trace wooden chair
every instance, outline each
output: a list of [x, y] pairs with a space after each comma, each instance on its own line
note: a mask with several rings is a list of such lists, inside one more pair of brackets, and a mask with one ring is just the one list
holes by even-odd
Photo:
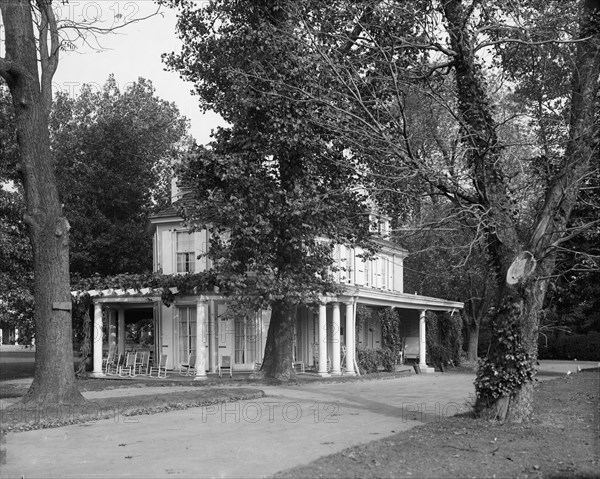
[[222, 371], [225, 370], [229, 370], [229, 374], [231, 379], [232, 377], [232, 373], [233, 369], [231, 360], [231, 356], [222, 356], [220, 361], [219, 364], [218, 369], [219, 377], [222, 378]]
[[300, 372], [304, 373], [305, 371], [305, 366], [304, 362], [300, 361], [294, 361], [292, 364], [292, 368], [298, 372]]
[[118, 356], [116, 355], [112, 362], [108, 363], [107, 367], [106, 374], [111, 375], [117, 375], [119, 372], [120, 367], [124, 364], [125, 359], [123, 354], [119, 354]]
[[187, 363], [181, 364], [180, 363], [179, 374], [183, 376], [190, 376], [195, 375], [196, 371], [196, 354], [191, 352], [188, 356], [188, 359]]
[[102, 368], [105, 373], [108, 374], [109, 368], [111, 365], [115, 360], [115, 352], [116, 351], [112, 350], [107, 353], [107, 356], [103, 358], [103, 363]]
[[127, 375], [131, 377], [135, 376], [135, 372], [136, 360], [137, 353], [133, 352], [128, 352], [125, 359], [125, 363], [120, 366], [118, 372], [119, 376], [123, 377]]
[[168, 358], [168, 354], [161, 354], [159, 362], [156, 366], [156, 364], [150, 368], [149, 376], [152, 377], [153, 373], [156, 372], [158, 378], [166, 378], [166, 367]]
[[135, 374], [141, 374], [148, 375], [149, 371], [150, 359], [150, 351], [144, 351], [136, 356]]

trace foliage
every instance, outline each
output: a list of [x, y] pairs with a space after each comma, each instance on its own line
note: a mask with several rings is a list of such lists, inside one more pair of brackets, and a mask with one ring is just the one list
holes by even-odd
[[[212, 260], [215, 274], [232, 291], [234, 299], [248, 308], [272, 307], [272, 314], [262, 373], [288, 377], [291, 370], [293, 318], [297, 304], [317, 302], [322, 294], [336, 290], [330, 271], [334, 243], [372, 248], [369, 218], [370, 207], [362, 190], [361, 176], [347, 160], [347, 145], [314, 122], [324, 111], [312, 102], [299, 102], [298, 90], [311, 87], [317, 73], [310, 50], [296, 41], [294, 20], [279, 1], [256, 2], [220, 0], [203, 5], [177, 0], [165, 2], [179, 9], [178, 31], [183, 43], [182, 52], [166, 56], [167, 64], [192, 83], [203, 107], [219, 113], [230, 126], [216, 130], [210, 148], [197, 148], [177, 170], [182, 185], [191, 189], [194, 201], [180, 212], [192, 228], [208, 227], [210, 234], [208, 257]], [[275, 93], [269, 86], [272, 81], [287, 85]]]
[[21, 219], [23, 212], [22, 194], [19, 190], [11, 191], [0, 189], [0, 242], [0, 324], [4, 327], [18, 328], [21, 339], [29, 341], [33, 336], [33, 320], [34, 314], [32, 257], [30, 245], [26, 235], [24, 224]]
[[426, 316], [426, 336], [428, 360], [435, 365], [446, 365], [450, 364], [459, 365], [462, 348], [462, 318], [460, 314], [453, 315], [446, 313], [435, 313], [427, 311]]
[[374, 309], [363, 304], [358, 303], [356, 307], [355, 333], [355, 337], [360, 337], [361, 332], [365, 326], [365, 324], [368, 324], [371, 319], [373, 319], [376, 313]]
[[[151, 270], [152, 250], [151, 236], [146, 230], [148, 216], [168, 204], [171, 163], [187, 146], [187, 120], [181, 116], [174, 105], [156, 97], [151, 82], [140, 78], [121, 93], [112, 75], [100, 93], [84, 85], [80, 96], [74, 99], [59, 93], [53, 105], [50, 123], [59, 190], [71, 228], [71, 265], [72, 283], [95, 273], [113, 276], [120, 273], [141, 273]], [[1, 263], [0, 283], [12, 286], [2, 289], [1, 319], [5, 324], [20, 327], [24, 337], [33, 335], [33, 279], [31, 251], [22, 219], [24, 199], [20, 189], [1, 191], [0, 223]], [[0, 182], [18, 178], [16, 167], [18, 156], [12, 106], [3, 87], [0, 105], [0, 120], [2, 135]], [[75, 336], [82, 334], [84, 330], [76, 330]], [[99, 282], [95, 276], [89, 282]], [[77, 321], [75, 327], [82, 327]]]
[[12, 181], [18, 181], [18, 176], [16, 166], [19, 161], [19, 153], [16, 138], [16, 132], [14, 111], [11, 102], [10, 94], [5, 84], [0, 79], [0, 187], [6, 183]]
[[382, 338], [384, 348], [390, 349], [395, 357], [398, 358], [398, 353], [402, 351], [403, 341], [400, 325], [400, 319], [397, 310], [390, 308], [385, 308], [377, 312], [377, 317], [381, 324]]
[[174, 104], [156, 97], [151, 81], [141, 78], [121, 92], [114, 77], [110, 75], [101, 92], [84, 85], [79, 96], [73, 99], [64, 93], [58, 93], [53, 106], [50, 122], [51, 136], [60, 196], [64, 204], [65, 213], [71, 225], [71, 273], [83, 277], [96, 273], [110, 275], [127, 272], [138, 273], [151, 270], [152, 250], [151, 235], [145, 230], [149, 215], [168, 204], [172, 162], [181, 156], [185, 144], [188, 125]]
[[[220, 1], [201, 8], [174, 1], [181, 9], [179, 31], [184, 43], [182, 54], [168, 56], [168, 64], [193, 83], [203, 106], [219, 113], [232, 126], [218, 130], [210, 149], [197, 149], [180, 171], [183, 183], [193, 188], [195, 197], [194, 207], [182, 212], [191, 225], [209, 225], [212, 235], [208, 257], [213, 259], [218, 275], [242, 296], [250, 295], [264, 306], [279, 301], [299, 303], [316, 299], [315, 292], [331, 291], [332, 282], [323, 274], [331, 264], [331, 245], [324, 238], [339, 243], [367, 242], [369, 235], [365, 199], [356, 188], [357, 180], [354, 170], [343, 161], [344, 147], [333, 136], [314, 126], [313, 117], [320, 113], [309, 104], [300, 105], [286, 98], [286, 94], [293, 95], [293, 86], [277, 97], [262, 91], [270, 79], [283, 79], [291, 85], [304, 86], [315, 68], [305, 56], [305, 51], [286, 30], [293, 27], [276, 2], [262, 4]], [[249, 271], [253, 280], [245, 278]]]
[[388, 372], [393, 372], [396, 362], [397, 355], [390, 348], [382, 348], [380, 349], [357, 349], [357, 354], [356, 358], [359, 369], [362, 374], [376, 373], [381, 369]]
[[558, 255], [556, 276], [551, 285], [546, 299], [543, 325], [549, 327], [565, 327], [576, 333], [585, 333], [591, 330], [600, 331], [600, 225], [597, 220], [600, 209], [600, 169], [596, 168], [584, 181], [569, 225], [571, 229], [588, 226], [584, 231], [565, 242]]
[[1, 327], [19, 328], [20, 338], [29, 341], [33, 336], [34, 305], [32, 292], [33, 284], [32, 258], [30, 245], [22, 218], [24, 211], [24, 202], [22, 189], [15, 182], [18, 178], [16, 168], [19, 158], [17, 145], [14, 114], [8, 91], [4, 85], [0, 85], [0, 323]]
[[224, 294], [229, 293], [211, 271], [199, 273], [180, 275], [165, 275], [161, 273], [122, 274], [111, 276], [94, 275], [87, 278], [83, 278], [72, 284], [73, 290], [80, 292], [82, 298], [89, 297], [89, 291], [116, 290], [133, 290], [133, 294], [139, 294], [143, 288], [162, 290], [161, 297], [163, 303], [168, 306], [172, 304], [176, 294], [196, 294], [197, 292], [217, 289]]
[[[485, 249], [484, 241], [477, 237], [477, 228], [470, 217], [461, 213], [455, 206], [446, 202], [424, 200], [421, 209], [421, 217], [414, 230], [400, 232], [397, 237], [411, 253], [404, 261], [404, 278], [405, 290], [409, 292], [414, 291], [426, 296], [438, 297], [465, 302], [463, 313], [463, 335], [466, 339], [464, 347], [474, 361], [477, 357], [478, 335], [497, 293], [497, 278], [489, 267], [490, 259]], [[419, 229], [419, 224], [429, 225]]]
[[539, 355], [539, 359], [558, 359], [567, 360], [600, 361], [600, 332], [596, 331], [590, 331], [586, 334], [570, 334], [562, 331], [558, 331], [547, 335], [540, 335], [538, 347]]
[[514, 323], [507, 327], [498, 327], [494, 329], [494, 338], [496, 342], [491, 349], [490, 354], [480, 360], [475, 382], [477, 396], [479, 407], [490, 406], [503, 397], [509, 397], [517, 391], [524, 383], [532, 380], [535, 373], [535, 362], [532, 356], [525, 351], [518, 337], [520, 333], [518, 326]]

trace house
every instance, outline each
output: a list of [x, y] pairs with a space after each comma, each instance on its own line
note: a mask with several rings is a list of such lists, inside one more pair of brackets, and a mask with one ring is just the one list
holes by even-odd
[[[120, 354], [127, 350], [145, 347], [153, 351], [155, 358], [162, 354], [168, 355], [167, 369], [177, 369], [188, 360], [190, 353], [197, 354], [196, 379], [206, 379], [206, 373], [216, 373], [222, 357], [230, 357], [235, 371], [251, 371], [262, 361], [270, 319], [270, 311], [261, 311], [247, 318], [234, 318], [227, 314], [229, 300], [217, 291], [200, 291], [193, 295], [176, 294], [174, 303], [167, 307], [161, 300], [162, 291], [144, 290], [121, 290], [92, 291], [94, 307], [94, 330], [93, 377], [103, 377], [102, 362], [103, 350], [117, 350]], [[322, 376], [346, 374], [356, 374], [355, 352], [357, 348], [375, 349], [382, 346], [381, 324], [374, 320], [355, 334], [355, 317], [358, 304], [375, 308], [392, 307], [399, 311], [402, 332], [406, 342], [405, 354], [407, 358], [419, 358], [421, 372], [434, 371], [426, 366], [425, 311], [451, 311], [463, 308], [463, 303], [403, 293], [403, 262], [408, 252], [386, 239], [389, 233], [389, 218], [379, 218], [379, 230], [381, 249], [376, 258], [363, 261], [360, 250], [339, 245], [335, 247], [334, 262], [338, 269], [334, 278], [343, 288], [342, 294], [322, 296], [318, 304], [300, 307], [297, 314], [293, 360], [303, 367], [313, 367], [316, 373]], [[153, 249], [154, 270], [173, 275], [205, 271], [212, 266], [204, 255], [209, 241], [207, 230], [188, 233], [172, 205], [150, 219], [154, 236]], [[178, 198], [176, 186], [173, 201]]]

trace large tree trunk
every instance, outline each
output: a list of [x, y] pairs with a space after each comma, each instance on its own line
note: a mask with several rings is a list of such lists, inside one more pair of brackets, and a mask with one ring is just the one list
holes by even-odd
[[[40, 85], [36, 44], [30, 3], [26, 0], [2, 0], [1, 4], [4, 23], [7, 59], [0, 62], [0, 73], [9, 86], [15, 110], [17, 136], [21, 160], [19, 167], [25, 192], [26, 210], [24, 217], [33, 250], [36, 346], [36, 355], [34, 380], [23, 402], [65, 403], [80, 402], [84, 399], [76, 388], [73, 361], [70, 284], [69, 279], [69, 223], [63, 215], [56, 187], [48, 130], [48, 117], [51, 104], [51, 79], [56, 67], [57, 56], [47, 56], [47, 37], [54, 24], [52, 13], [42, 13], [42, 36], [44, 44], [40, 45], [42, 72]], [[42, 3], [37, 5], [42, 9], [51, 7]], [[52, 30], [51, 35], [56, 41], [56, 31]]]
[[261, 369], [254, 377], [261, 377], [277, 379], [283, 381], [288, 381], [296, 375], [292, 367], [294, 332], [297, 307], [293, 305], [283, 302], [276, 302], [273, 306], [263, 361]]

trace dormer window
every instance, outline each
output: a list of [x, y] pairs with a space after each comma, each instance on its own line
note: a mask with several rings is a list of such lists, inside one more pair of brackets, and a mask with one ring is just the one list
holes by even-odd
[[195, 267], [196, 253], [194, 249], [194, 236], [187, 232], [176, 232], [176, 262], [177, 266], [176, 273], [191, 273], [195, 272]]
[[389, 236], [389, 232], [390, 228], [389, 224], [390, 224], [389, 220], [385, 219], [380, 219], [378, 225], [378, 232], [380, 236], [384, 237], [384, 238]]

